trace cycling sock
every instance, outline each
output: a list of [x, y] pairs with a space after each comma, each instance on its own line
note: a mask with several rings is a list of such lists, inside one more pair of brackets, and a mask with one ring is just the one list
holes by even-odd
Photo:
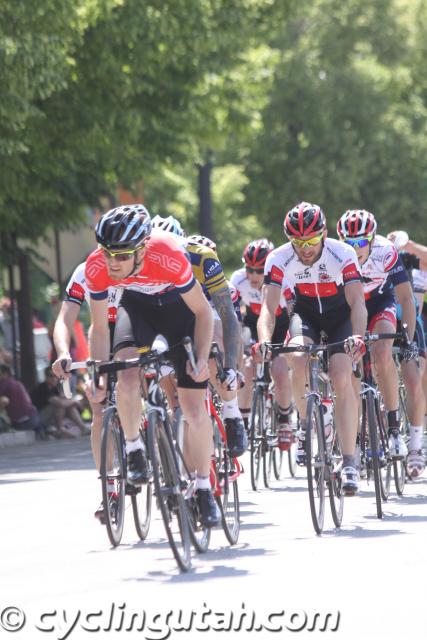
[[355, 467], [356, 465], [355, 460], [355, 456], [353, 455], [343, 454], [343, 467], [352, 466], [350, 467]]
[[411, 451], [417, 451], [421, 449], [422, 444], [423, 426], [414, 426], [410, 425], [410, 437], [408, 449]]
[[210, 477], [208, 476], [203, 476], [197, 475], [196, 482], [196, 490], [199, 489], [209, 489], [211, 488]]
[[143, 448], [142, 441], [139, 435], [136, 439], [132, 440], [126, 440], [126, 453], [128, 454], [136, 450], [141, 449]]
[[389, 429], [395, 428], [399, 428], [399, 411], [397, 410], [393, 410], [391, 411], [387, 411], [387, 417], [388, 425]]
[[229, 418], [242, 418], [240, 410], [238, 406], [238, 401], [236, 397], [229, 401], [223, 401], [223, 415], [224, 419]]
[[278, 418], [279, 424], [289, 424], [289, 417], [292, 409], [292, 405], [287, 406], [289, 407], [284, 408], [279, 405], [278, 406]]

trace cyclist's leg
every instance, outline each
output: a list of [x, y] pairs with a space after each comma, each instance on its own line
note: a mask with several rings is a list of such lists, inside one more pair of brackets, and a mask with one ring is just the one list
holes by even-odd
[[[307, 358], [306, 354], [300, 353], [291, 353], [288, 357], [292, 370], [292, 385], [293, 397], [300, 417], [300, 421], [304, 421], [306, 416], [306, 399], [305, 401], [306, 384], [308, 384], [307, 373]], [[320, 331], [309, 323], [305, 318], [297, 313], [294, 313], [290, 320], [289, 331], [290, 338], [288, 342], [289, 346], [295, 345], [310, 344], [320, 341]]]

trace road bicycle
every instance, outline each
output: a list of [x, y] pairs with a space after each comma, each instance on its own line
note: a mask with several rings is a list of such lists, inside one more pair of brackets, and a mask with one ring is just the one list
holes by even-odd
[[[100, 522], [106, 525], [107, 534], [112, 545], [116, 547], [120, 544], [123, 532], [126, 506], [126, 495], [130, 496], [135, 527], [140, 540], [145, 540], [148, 534], [151, 519], [152, 487], [150, 483], [144, 486], [138, 487], [131, 485], [126, 481], [127, 469], [125, 438], [118, 414], [116, 403], [116, 378], [114, 373], [117, 369], [110, 369], [107, 385], [107, 394], [103, 410], [103, 421], [101, 435], [100, 476], [104, 511]], [[75, 362], [71, 364], [70, 370], [87, 369], [90, 378], [96, 383], [101, 372], [95, 362], [90, 360], [82, 362]], [[66, 381], [63, 381], [64, 395], [71, 398], [71, 392]], [[146, 442], [145, 431], [142, 427], [140, 431], [143, 442]]]
[[281, 344], [264, 343], [271, 354], [299, 352], [308, 354], [308, 381], [306, 397], [307, 401], [306, 428], [304, 442], [306, 458], [309, 501], [312, 523], [317, 534], [321, 534], [324, 526], [326, 495], [327, 488], [333, 521], [336, 527], [340, 527], [342, 522], [344, 505], [344, 494], [341, 487], [341, 479], [342, 457], [334, 419], [330, 425], [327, 441], [325, 436], [324, 413], [323, 407], [325, 402], [334, 403], [334, 397], [333, 392], [327, 371], [327, 353], [332, 349], [343, 346], [343, 342], [302, 345], [285, 346]]
[[[264, 487], [269, 487], [271, 483], [272, 473], [277, 481], [282, 478], [285, 454], [278, 447], [278, 437], [277, 404], [274, 399], [274, 387], [270, 375], [268, 361], [256, 365], [253, 383], [252, 410], [249, 434], [250, 446], [250, 463], [251, 485], [254, 491], [258, 490], [260, 476], [262, 467]], [[296, 462], [297, 438], [295, 433], [294, 441], [287, 452], [287, 457], [290, 474], [295, 477], [297, 466]]]

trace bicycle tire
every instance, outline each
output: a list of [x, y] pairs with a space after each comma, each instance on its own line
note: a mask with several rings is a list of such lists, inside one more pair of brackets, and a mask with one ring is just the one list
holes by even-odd
[[271, 483], [272, 477], [274, 473], [274, 462], [276, 447], [273, 440], [275, 435], [274, 430], [274, 406], [268, 407], [265, 402], [263, 445], [263, 479], [265, 488], [269, 488]]
[[[137, 534], [141, 540], [145, 540], [148, 534], [151, 521], [152, 495], [152, 485], [150, 482], [140, 487], [128, 487], [127, 492], [130, 490], [132, 509], [135, 527]], [[146, 445], [146, 435], [145, 430], [143, 430], [141, 435]]]
[[380, 519], [383, 517], [382, 504], [381, 473], [380, 475], [379, 454], [378, 429], [378, 422], [375, 407], [375, 403], [373, 393], [372, 391], [368, 391], [365, 396], [366, 408], [366, 414], [369, 438], [369, 445], [371, 452], [372, 473], [374, 480], [375, 497], [377, 517]]
[[342, 456], [340, 446], [338, 441], [335, 423], [334, 424], [334, 437], [331, 445], [329, 477], [328, 482], [328, 489], [331, 513], [334, 524], [338, 529], [341, 526], [343, 517], [344, 507], [344, 494], [341, 487], [341, 477], [340, 468], [342, 460]]
[[390, 493], [392, 466], [391, 459], [388, 450], [388, 439], [387, 430], [385, 426], [386, 420], [385, 413], [385, 409], [380, 395], [375, 398], [375, 408], [378, 426], [379, 460], [380, 479], [381, 493], [383, 501], [387, 501]]
[[263, 389], [258, 386], [254, 392], [252, 406], [250, 433], [250, 464], [251, 486], [254, 491], [258, 490], [259, 479], [262, 461], [264, 454], [264, 411], [265, 401]]
[[236, 544], [238, 540], [240, 531], [240, 511], [239, 494], [237, 478], [231, 479], [232, 466], [235, 464], [229, 456], [228, 452], [223, 449], [220, 453], [221, 457], [217, 462], [217, 470], [221, 492], [215, 496], [221, 515], [221, 524], [227, 539], [231, 546]]
[[305, 441], [307, 464], [307, 475], [309, 499], [312, 522], [316, 533], [320, 535], [323, 529], [325, 513], [325, 446], [323, 428], [323, 421], [319, 406], [314, 397], [310, 397], [308, 401], [307, 410], [307, 424]]
[[[101, 440], [101, 458], [100, 471], [104, 512], [103, 522], [105, 523], [109, 540], [113, 546], [119, 546], [123, 533], [125, 509], [126, 467], [125, 443], [117, 412], [115, 406], [109, 406], [104, 413]], [[114, 483], [114, 493], [111, 492], [111, 483]]]
[[186, 572], [191, 568], [191, 544], [187, 511], [174, 458], [162, 419], [155, 410], [148, 414], [147, 438], [149, 454], [153, 470], [154, 487], [156, 500], [161, 513], [167, 537], [175, 559], [181, 571]]

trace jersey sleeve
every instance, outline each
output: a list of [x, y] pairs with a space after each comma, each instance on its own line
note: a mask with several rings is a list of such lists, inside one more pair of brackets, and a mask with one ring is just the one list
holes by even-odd
[[109, 281], [107, 267], [104, 259], [99, 248], [89, 256], [86, 262], [85, 273], [85, 278], [89, 295], [92, 299], [96, 299], [100, 300], [108, 298], [108, 291]]
[[350, 284], [354, 282], [361, 282], [362, 280], [357, 256], [355, 251], [352, 247], [347, 247], [347, 255], [343, 262], [342, 270], [342, 274], [343, 284], [346, 285]]
[[270, 252], [267, 258], [265, 265], [264, 272], [264, 283], [268, 285], [269, 284], [280, 287], [282, 287], [284, 277], [284, 273], [282, 269], [274, 263], [274, 258]]
[[222, 265], [217, 256], [216, 253], [209, 249], [203, 254], [202, 265], [202, 269], [204, 282], [203, 283], [206, 289], [209, 294], [214, 293], [224, 288], [226, 280]]
[[409, 278], [406, 270], [399, 255], [397, 255], [397, 259], [392, 268], [388, 272], [388, 278], [391, 283], [395, 286], [401, 284], [405, 282], [409, 282]]
[[85, 276], [85, 263], [81, 263], [74, 271], [69, 281], [65, 290], [64, 301], [76, 303], [81, 306], [84, 301], [88, 300], [89, 294], [86, 283]]

